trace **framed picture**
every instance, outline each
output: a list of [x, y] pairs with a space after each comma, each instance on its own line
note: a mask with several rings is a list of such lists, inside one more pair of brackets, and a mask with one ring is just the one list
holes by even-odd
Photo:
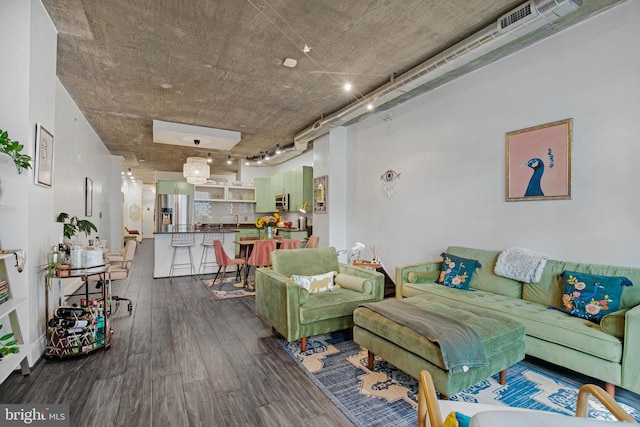
[[36, 184], [47, 187], [51, 187], [53, 183], [53, 172], [54, 138], [52, 134], [44, 128], [41, 124], [37, 124], [36, 131], [36, 144], [35, 155], [34, 180]]
[[85, 177], [85, 216], [90, 217], [92, 216], [92, 199], [93, 184], [91, 179], [87, 177], [86, 179]]
[[506, 201], [514, 201], [571, 199], [571, 155], [572, 133], [572, 118], [506, 133]]
[[316, 178], [314, 178], [313, 190], [314, 206], [314, 213], [318, 213], [322, 214], [327, 212], [328, 188], [328, 176], [324, 175]]

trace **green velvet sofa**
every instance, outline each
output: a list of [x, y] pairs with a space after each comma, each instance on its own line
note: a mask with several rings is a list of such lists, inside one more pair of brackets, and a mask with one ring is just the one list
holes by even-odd
[[[470, 291], [451, 288], [435, 283], [441, 270], [442, 261], [429, 262], [396, 266], [396, 298], [410, 297], [419, 295], [431, 301], [454, 301], [461, 307], [479, 307], [491, 310], [522, 322], [526, 327], [525, 346], [526, 354], [572, 370], [604, 382], [608, 392], [614, 395], [615, 385], [640, 394], [640, 269], [636, 268], [547, 260], [539, 283], [523, 283], [494, 274], [494, 267], [500, 252], [488, 250], [450, 246], [445, 252], [460, 257], [477, 260], [482, 264], [471, 276]], [[624, 276], [636, 285], [623, 288], [619, 310], [604, 317], [600, 324], [576, 317], [550, 307], [562, 308], [563, 280], [561, 276], [564, 270], [607, 276]]]
[[[288, 341], [301, 340], [301, 350], [306, 351], [306, 337], [353, 327], [353, 311], [362, 303], [379, 301], [383, 299], [384, 285], [384, 275], [375, 271], [339, 263], [334, 247], [310, 248], [292, 250], [274, 250], [271, 255], [272, 264], [270, 268], [260, 268], [256, 270], [255, 285], [256, 289], [255, 306], [256, 313]], [[342, 287], [331, 292], [311, 293], [293, 282], [291, 275], [314, 275], [323, 274], [328, 272], [337, 272], [347, 283]], [[336, 282], [340, 279], [337, 275]]]

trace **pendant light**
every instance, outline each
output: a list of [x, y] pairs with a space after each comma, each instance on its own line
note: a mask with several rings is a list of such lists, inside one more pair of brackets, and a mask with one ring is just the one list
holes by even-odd
[[196, 157], [188, 157], [186, 162], [183, 166], [183, 175], [188, 183], [197, 185], [206, 183], [210, 175], [210, 167], [207, 162], [206, 158]]

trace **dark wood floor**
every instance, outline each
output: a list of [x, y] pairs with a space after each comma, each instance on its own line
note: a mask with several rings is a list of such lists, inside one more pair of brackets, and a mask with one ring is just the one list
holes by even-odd
[[273, 340], [271, 328], [255, 316], [253, 296], [217, 301], [200, 283], [188, 278], [175, 279], [171, 285], [167, 279], [153, 279], [153, 242], [148, 240], [138, 247], [130, 279], [113, 283], [113, 294], [131, 298], [134, 303], [133, 315], [129, 317], [125, 302], [112, 318], [115, 330], [110, 350], [99, 350], [90, 355], [50, 361], [41, 359], [28, 377], [15, 372], [0, 387], [0, 403], [69, 404], [72, 426], [308, 426], [352, 426], [344, 416], [319, 390]]

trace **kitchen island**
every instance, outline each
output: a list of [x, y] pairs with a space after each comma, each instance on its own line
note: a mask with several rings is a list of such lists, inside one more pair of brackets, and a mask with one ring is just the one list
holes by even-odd
[[[159, 278], [170, 277], [171, 262], [173, 256], [172, 237], [174, 233], [193, 233], [195, 237], [195, 243], [191, 248], [191, 252], [195, 271], [197, 274], [204, 248], [202, 243], [206, 233], [219, 233], [218, 239], [222, 241], [224, 248], [228, 255], [233, 256], [235, 249], [234, 238], [235, 240], [235, 233], [241, 228], [226, 226], [221, 227], [201, 228], [190, 229], [192, 231], [183, 231], [183, 229], [176, 231], [164, 231], [156, 232], [154, 238], [154, 278]], [[176, 263], [189, 263], [188, 251], [179, 249], [176, 254]], [[172, 276], [186, 276], [191, 274], [188, 268], [178, 268]], [[207, 262], [215, 262], [215, 254], [212, 248], [207, 253]], [[217, 268], [213, 265], [209, 264], [204, 273], [207, 274], [215, 274]]]
[[[227, 254], [231, 257], [238, 257], [240, 247], [233, 242], [245, 237], [263, 238], [263, 230], [257, 228], [252, 224], [223, 224], [219, 226], [200, 227], [182, 226], [174, 231], [171, 226], [165, 226], [162, 231], [154, 232], [154, 278], [170, 277], [171, 262], [173, 254], [172, 235], [176, 233], [193, 233], [195, 237], [195, 243], [191, 248], [195, 272], [197, 274], [204, 249], [202, 243], [206, 233], [217, 233]], [[308, 236], [307, 230], [298, 230], [294, 228], [277, 229], [277, 234], [286, 239], [298, 239], [304, 242]], [[189, 263], [187, 250], [179, 249], [176, 254], [176, 264]], [[174, 277], [191, 275], [188, 268], [180, 267], [174, 273]], [[203, 274], [215, 274], [217, 267], [209, 263]], [[207, 254], [207, 262], [215, 262], [215, 253], [211, 248]]]

